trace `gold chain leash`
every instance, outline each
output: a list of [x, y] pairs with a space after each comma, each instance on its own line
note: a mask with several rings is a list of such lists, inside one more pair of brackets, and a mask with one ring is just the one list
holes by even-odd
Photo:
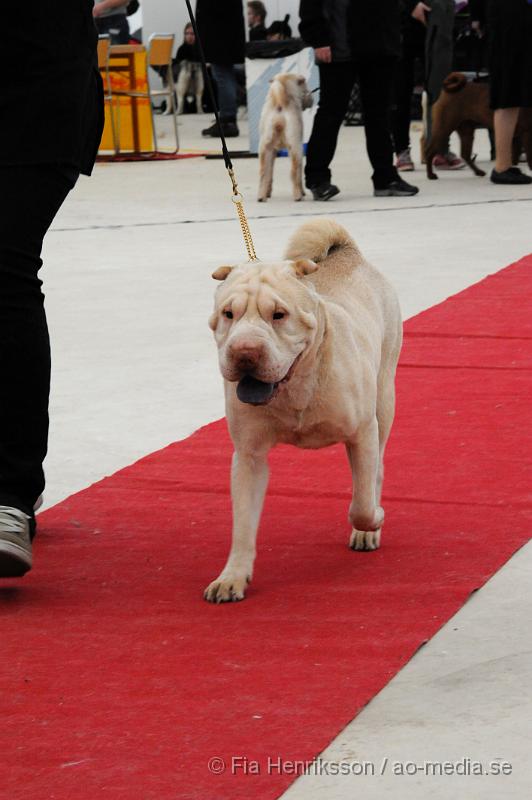
[[232, 200], [236, 207], [237, 212], [244, 240], [248, 256], [250, 262], [260, 261], [259, 260], [256, 254], [252, 237], [248, 222], [243, 205], [243, 196], [239, 191], [233, 168], [228, 168], [228, 172], [232, 183], [233, 191]]

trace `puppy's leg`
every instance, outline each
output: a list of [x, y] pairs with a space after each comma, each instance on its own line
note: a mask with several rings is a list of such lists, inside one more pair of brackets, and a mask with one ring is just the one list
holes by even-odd
[[360, 429], [355, 440], [346, 444], [347, 453], [351, 467], [353, 480], [353, 496], [349, 512], [349, 520], [353, 528], [350, 543], [351, 548], [357, 550], [373, 550], [379, 548], [381, 528], [384, 520], [384, 510], [377, 504], [380, 500], [380, 491], [382, 484], [382, 453], [379, 444], [379, 435], [377, 419], [375, 418]]
[[268, 143], [263, 146], [261, 142], [259, 157], [259, 183], [258, 202], [264, 202], [271, 196], [272, 188], [274, 164], [276, 153], [272, 143]]
[[204, 593], [205, 600], [218, 603], [243, 599], [247, 585], [251, 580], [256, 551], [256, 536], [268, 480], [267, 452], [258, 453], [250, 450], [245, 452], [235, 453], [233, 457], [231, 480], [231, 490], [233, 510], [233, 529], [231, 550], [226, 564], [219, 577], [207, 587]]
[[477, 176], [482, 177], [486, 174], [483, 170], [476, 166], [475, 162], [472, 156], [472, 151], [475, 129], [473, 125], [466, 123], [462, 123], [457, 129], [461, 144], [461, 157]]
[[296, 148], [291, 148], [289, 153], [291, 160], [291, 177], [293, 193], [293, 198], [295, 201], [299, 201], [303, 199], [304, 193], [302, 173], [302, 160], [300, 148], [294, 147]]

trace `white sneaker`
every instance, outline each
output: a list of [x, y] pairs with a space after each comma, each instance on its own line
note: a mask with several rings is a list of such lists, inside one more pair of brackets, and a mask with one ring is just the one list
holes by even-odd
[[19, 509], [7, 506], [0, 505], [0, 577], [20, 577], [32, 568], [32, 551], [30, 527], [30, 517]]

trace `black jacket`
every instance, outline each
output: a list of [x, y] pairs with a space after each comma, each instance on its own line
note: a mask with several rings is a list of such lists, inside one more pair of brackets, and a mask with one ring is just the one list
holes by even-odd
[[17, 3], [9, 3], [2, 7], [4, 35], [0, 52], [0, 164], [55, 163], [68, 164], [90, 175], [101, 137], [103, 122], [103, 106], [102, 83], [97, 66], [96, 53], [97, 35], [92, 15], [93, 0], [29, 0], [22, 11]]
[[245, 56], [245, 33], [242, 0], [197, 0], [196, 15], [199, 34], [207, 61], [214, 64], [236, 64], [244, 62]]
[[[300, 33], [305, 43], [315, 48], [330, 46], [332, 50], [333, 60], [346, 60], [345, 45], [347, 44], [352, 59], [379, 57], [398, 57], [401, 51], [400, 11], [411, 11], [417, 3], [412, 0], [337, 0], [300, 0]], [[345, 25], [341, 22], [345, 18]]]

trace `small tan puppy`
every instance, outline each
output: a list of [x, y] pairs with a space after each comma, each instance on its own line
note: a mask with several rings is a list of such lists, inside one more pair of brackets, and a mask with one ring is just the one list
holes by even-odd
[[272, 188], [274, 163], [279, 150], [286, 148], [291, 160], [291, 176], [294, 200], [299, 201], [304, 195], [302, 176], [303, 110], [312, 106], [313, 99], [303, 76], [291, 73], [284, 73], [276, 76], [273, 80], [261, 113], [260, 128], [259, 161], [260, 174], [258, 198], [259, 202], [265, 201], [271, 196]]
[[354, 550], [373, 550], [379, 546], [384, 513], [380, 506], [384, 450], [394, 416], [394, 377], [402, 339], [401, 317], [396, 293], [379, 272], [366, 262], [346, 230], [331, 220], [321, 219], [302, 224], [290, 241], [283, 261], [219, 267], [212, 276], [223, 283], [216, 292], [215, 310], [209, 321], [218, 346], [221, 372], [225, 380], [226, 414], [235, 450], [232, 469], [233, 538], [230, 554], [221, 575], [205, 589], [205, 599], [217, 603], [242, 599], [252, 575], [256, 549], [256, 536], [268, 480], [268, 450], [282, 442], [305, 448], [321, 448], [341, 441], [345, 444], [353, 478], [353, 498], [348, 512], [352, 530], [350, 545]]

